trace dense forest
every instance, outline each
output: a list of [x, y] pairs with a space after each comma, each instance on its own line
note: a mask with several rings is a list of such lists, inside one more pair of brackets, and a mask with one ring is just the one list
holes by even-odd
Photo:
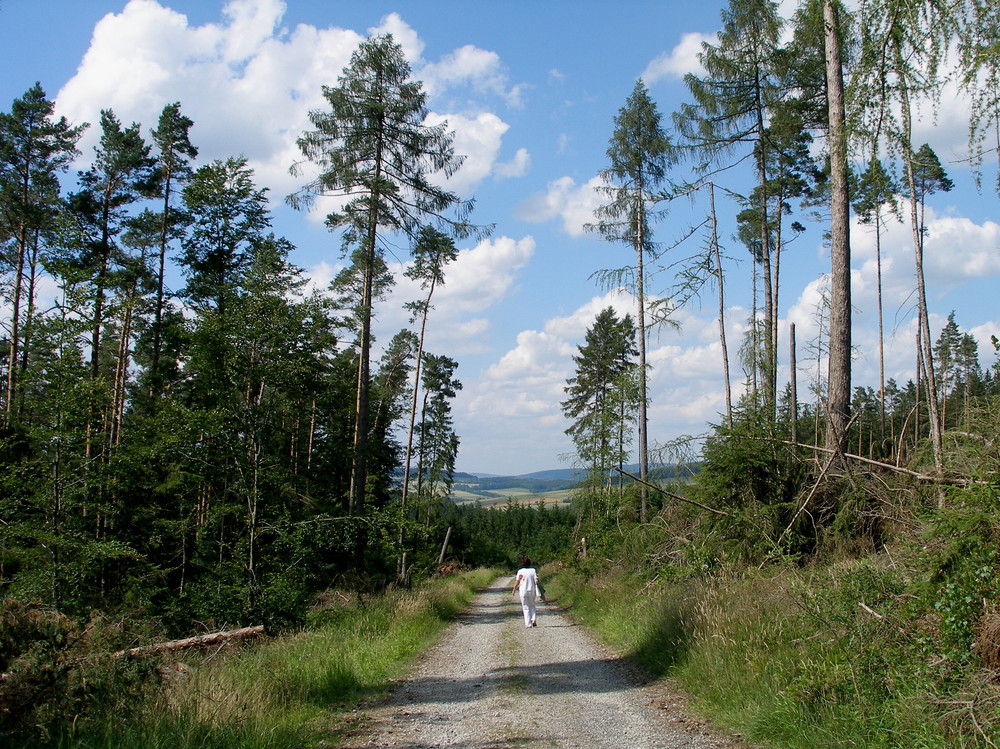
[[[484, 230], [468, 224], [455, 196], [428, 183], [424, 174], [459, 160], [444, 129], [424, 127], [424, 97], [392, 39], [376, 38], [361, 47], [338, 87], [326, 91], [332, 111], [314, 113], [315, 128], [300, 138], [303, 160], [320, 164], [320, 177], [289, 198], [300, 206], [333, 189], [357, 195], [329, 224], [342, 228], [347, 266], [328, 291], [305, 294], [302, 271], [288, 259], [294, 247], [272, 231], [267, 196], [243, 158], [233, 157], [196, 166], [197, 148], [188, 138], [192, 123], [177, 103], [166, 104], [154, 129], [122, 124], [110, 109], [100, 115], [100, 140], [87, 170], [73, 179], [70, 168], [82, 130], [59, 117], [39, 84], [23, 94], [0, 119], [4, 292], [8, 303], [3, 352], [0, 583], [4, 597], [42, 603], [74, 618], [95, 610], [157, 620], [167, 633], [249, 622], [280, 626], [301, 622], [316, 594], [345, 576], [359, 576], [376, 585], [430, 569], [451, 517], [448, 498], [459, 440], [452, 427], [450, 403], [460, 385], [452, 358], [423, 349], [423, 334], [407, 330], [374, 348], [370, 324], [374, 305], [387, 290], [380, 234], [392, 231], [412, 235], [413, 273], [427, 294], [412, 303], [415, 319], [425, 315], [458, 237]], [[483, 547], [467, 517], [453, 533], [451, 551], [460, 557], [478, 543], [486, 560], [512, 562], [521, 539], [489, 530], [493, 542]], [[394, 127], [372, 134], [366, 126], [381, 106], [394, 105]], [[53, 308], [39, 307], [39, 287], [50, 282], [60, 290]], [[171, 270], [184, 279], [182, 288], [170, 290]]]
[[[431, 576], [445, 558], [467, 565], [510, 565], [524, 553], [590, 578], [620, 568], [642, 582], [724, 579], [773, 566], [804, 566], [898, 551], [902, 561], [861, 603], [894, 606], [898, 632], [920, 631], [920, 657], [937, 663], [932, 688], [946, 695], [969, 686], [955, 664], [981, 667], [972, 651], [1000, 647], [983, 632], [995, 625], [1000, 531], [996, 513], [997, 373], [952, 314], [942, 331], [930, 330], [923, 265], [924, 211], [933, 194], [951, 190], [951, 179], [930, 147], [912, 142], [914, 102], [939, 95], [948, 60], [972, 106], [972, 152], [981, 166], [1000, 113], [1000, 11], [991, 3], [867, 2], [852, 11], [831, 0], [808, 1], [786, 22], [766, 0], [731, 0], [718, 39], [702, 49], [703, 74], [687, 76], [690, 104], [664, 118], [641, 79], [610, 126], [603, 199], [590, 230], [631, 252], [630, 266], [596, 273], [602, 282], [631, 289], [635, 316], [602, 310], [579, 347], [562, 405], [583, 479], [568, 507], [486, 509], [450, 501], [460, 441], [450, 409], [461, 383], [450, 355], [423, 348], [434, 296], [462, 239], [488, 236], [491, 226], [473, 223], [472, 204], [434, 183], [430, 175], [453, 173], [463, 162], [445, 125], [427, 125], [426, 96], [392, 37], [379, 35], [362, 43], [299, 139], [301, 188], [286, 199], [300, 209], [333, 195], [341, 201], [325, 222], [341, 242], [345, 266], [328, 289], [309, 293], [288, 240], [272, 232], [267, 194], [242, 156], [201, 163], [181, 103], [166, 103], [157, 124], [123, 124], [110, 108], [101, 112], [99, 144], [81, 174], [71, 172], [84, 127], [61, 119], [39, 83], [0, 114], [0, 230], [3, 309], [0, 393], [0, 589], [9, 633], [0, 637], [0, 673], [30, 672], [39, 639], [65, 645], [62, 623], [111, 616], [124, 622], [107, 649], [229, 626], [263, 624], [272, 632], [303, 626], [321, 594], [339, 586], [367, 592]], [[852, 215], [876, 229], [899, 216], [912, 225], [918, 334], [912, 381], [852, 382], [850, 223]], [[727, 408], [706, 439], [661, 444], [648, 417], [646, 341], [677, 306], [711, 290], [718, 296]], [[778, 379], [780, 254], [800, 227], [793, 212], [818, 211], [826, 220], [832, 265], [816, 359], [825, 365], [804, 397], [795, 379]], [[736, 163], [752, 164], [736, 222], [754, 271], [754, 305], [744, 341], [726, 341], [725, 284], [713, 195], [721, 172]], [[671, 266], [653, 235], [668, 203], [696, 192], [712, 196], [703, 254], [676, 271], [667, 306], [648, 287], [652, 267]], [[406, 240], [423, 297], [409, 303], [413, 328], [375, 342], [372, 321], [392, 282], [384, 256], [387, 236]], [[59, 290], [53, 307], [39, 306], [43, 285]], [[730, 349], [746, 377], [730, 377]], [[864, 690], [854, 673], [837, 688]]]

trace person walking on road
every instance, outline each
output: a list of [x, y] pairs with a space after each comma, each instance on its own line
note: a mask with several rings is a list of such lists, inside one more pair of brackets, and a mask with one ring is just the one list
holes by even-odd
[[520, 568], [517, 573], [512, 593], [520, 598], [526, 628], [537, 626], [536, 621], [536, 601], [540, 587], [538, 574], [528, 557], [522, 557], [520, 561]]

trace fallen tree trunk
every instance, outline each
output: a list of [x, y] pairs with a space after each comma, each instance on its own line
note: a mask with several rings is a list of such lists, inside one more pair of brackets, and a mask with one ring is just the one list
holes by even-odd
[[654, 490], [664, 495], [683, 502], [688, 503], [715, 514], [728, 517], [733, 517], [730, 513], [710, 507], [675, 493], [666, 490], [656, 485], [646, 481], [616, 466], [615, 470], [627, 477], [638, 483]]
[[[960, 486], [981, 485], [989, 485], [988, 481], [964, 477], [940, 477], [923, 474], [891, 464], [846, 452], [842, 454], [845, 458], [881, 468], [893, 472], [909, 476], [921, 481], [932, 483]], [[828, 448], [791, 442], [784, 440], [778, 440], [778, 442], [829, 454], [834, 451]]]
[[229, 641], [253, 637], [263, 634], [264, 630], [263, 624], [239, 629], [212, 633], [171, 641], [136, 647], [111, 653], [113, 657], [133, 656], [161, 652], [175, 651], [193, 647], [213, 645]]
[[[257, 625], [238, 629], [212, 633], [171, 641], [136, 647], [111, 653], [109, 655], [115, 658], [144, 655], [160, 652], [170, 652], [194, 647], [214, 645], [231, 641], [236, 641], [264, 634], [264, 625]], [[0, 673], [0, 685], [8, 682], [13, 676], [9, 673]]]

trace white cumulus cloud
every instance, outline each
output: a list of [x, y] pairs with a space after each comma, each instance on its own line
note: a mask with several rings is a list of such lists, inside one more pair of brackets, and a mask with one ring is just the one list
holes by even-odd
[[585, 224], [595, 222], [594, 211], [607, 200], [598, 190], [604, 183], [599, 177], [595, 177], [582, 184], [577, 184], [571, 177], [565, 176], [548, 183], [546, 192], [533, 194], [517, 207], [517, 216], [526, 221], [539, 223], [552, 220], [561, 220], [563, 230], [570, 236], [578, 237], [586, 234]]
[[510, 106], [521, 106], [523, 90], [521, 86], [511, 85], [505, 68], [497, 53], [470, 45], [465, 45], [444, 56], [438, 62], [429, 62], [420, 67], [417, 73], [430, 95], [438, 95], [447, 90], [462, 86], [470, 86], [475, 92], [492, 94], [500, 97]]
[[510, 161], [496, 164], [495, 173], [495, 179], [503, 179], [520, 177], [525, 175], [530, 167], [531, 161], [529, 152], [524, 148], [519, 148], [515, 154], [514, 158]]
[[717, 39], [715, 34], [708, 35], [696, 32], [690, 32], [683, 35], [680, 42], [670, 51], [662, 53], [649, 63], [641, 76], [646, 83], [650, 84], [667, 77], [682, 78], [689, 73], [698, 73], [703, 71], [699, 57], [705, 42], [715, 44]]
[[[473, 247], [460, 249], [456, 259], [445, 268], [445, 282], [435, 288], [429, 318], [428, 338], [430, 347], [446, 348], [452, 356], [485, 352], [491, 347], [488, 339], [492, 326], [487, 314], [516, 290], [520, 273], [535, 254], [535, 241], [531, 236], [518, 239], [502, 236], [481, 241]], [[409, 261], [389, 264], [396, 282], [384, 304], [380, 305], [377, 323], [377, 335], [387, 341], [399, 328], [410, 327], [409, 312], [402, 306], [408, 302], [425, 299], [427, 292], [418, 282], [405, 277], [404, 272], [409, 266]]]
[[466, 406], [467, 411], [478, 419], [491, 418], [509, 420], [542, 418], [550, 422], [560, 414], [559, 403], [564, 397], [563, 390], [576, 349], [560, 337], [543, 331], [527, 330], [518, 334], [516, 346], [501, 357], [499, 361], [488, 368], [479, 380]]
[[[223, 6], [220, 22], [194, 26], [185, 15], [152, 0], [130, 0], [119, 13], [109, 13], [95, 26], [89, 48], [75, 74], [57, 94], [56, 109], [73, 123], [99, 123], [100, 109], [111, 108], [124, 123], [139, 122], [146, 132], [154, 127], [165, 104], [180, 101], [183, 113], [195, 121], [190, 136], [200, 151], [199, 162], [239, 154], [246, 155], [260, 185], [269, 187], [276, 201], [300, 186], [301, 178], [289, 175], [289, 167], [302, 158], [295, 140], [311, 127], [309, 111], [329, 109], [321, 94], [323, 85], [334, 86], [364, 36], [355, 30], [301, 24], [290, 30], [281, 24], [287, 6], [278, 0], [232, 0]], [[456, 152], [466, 156], [466, 162], [447, 185], [461, 195], [471, 194], [478, 182], [493, 173], [507, 125], [480, 100], [488, 93], [516, 103], [520, 88], [510, 84], [497, 54], [467, 46], [447, 54], [437, 63], [423, 62], [424, 41], [398, 14], [389, 14], [370, 33], [392, 33], [417, 73], [429, 73], [429, 91], [444, 96], [454, 87], [472, 88], [473, 96], [463, 100], [462, 114], [435, 114], [430, 122], [448, 121], [455, 134]], [[80, 144], [84, 162], [89, 160], [101, 134], [92, 126]], [[506, 174], [527, 162], [519, 155], [513, 164], [502, 167]]]
[[478, 184], [492, 172], [502, 145], [503, 136], [510, 127], [494, 113], [482, 112], [472, 117], [460, 114], [430, 114], [426, 121], [428, 125], [436, 125], [446, 122], [449, 129], [454, 135], [454, 151], [457, 156], [464, 157], [463, 166], [450, 178], [441, 180], [449, 189], [461, 195], [471, 195]]

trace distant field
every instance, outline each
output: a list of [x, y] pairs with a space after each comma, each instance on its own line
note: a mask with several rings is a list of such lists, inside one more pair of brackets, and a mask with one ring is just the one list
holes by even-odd
[[547, 505], [559, 504], [569, 500], [572, 491], [568, 489], [542, 492], [533, 492], [523, 487], [509, 487], [504, 489], [488, 490], [480, 489], [475, 492], [457, 488], [453, 491], [452, 498], [456, 503], [473, 503], [477, 501], [484, 507], [503, 506], [509, 503], [535, 505], [540, 501]]
[[[578, 469], [558, 469], [517, 476], [500, 476], [456, 473], [451, 498], [458, 503], [473, 503], [478, 501], [484, 507], [502, 506], [510, 502], [521, 505], [542, 502], [547, 505], [557, 505], [568, 501], [575, 487], [579, 486], [585, 477]], [[677, 477], [674, 466], [662, 466], [657, 468], [657, 482], [684, 481], [690, 477], [690, 472], [697, 467], [686, 466], [683, 477]], [[639, 471], [637, 466], [628, 466], [629, 470]]]

